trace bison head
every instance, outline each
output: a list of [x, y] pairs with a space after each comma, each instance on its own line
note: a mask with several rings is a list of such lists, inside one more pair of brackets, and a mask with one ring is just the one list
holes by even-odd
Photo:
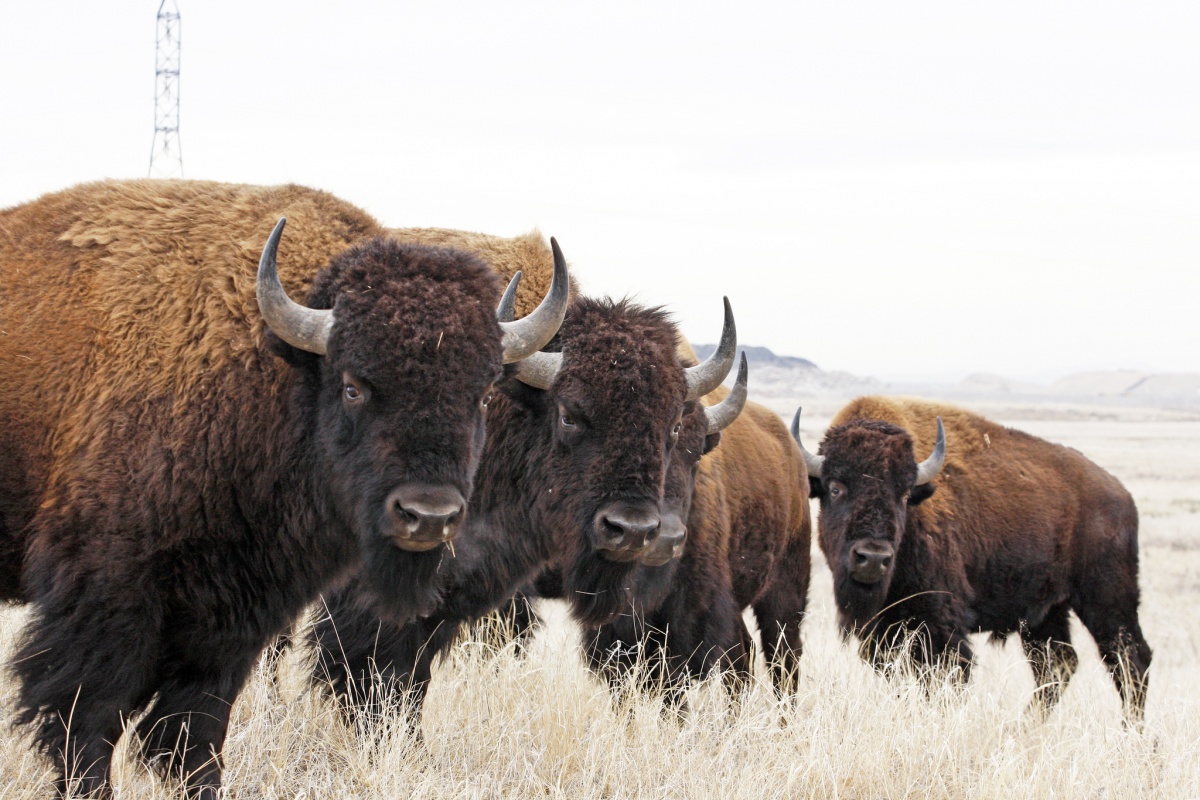
[[[676, 330], [663, 311], [621, 302], [581, 298], [574, 302], [560, 330], [555, 351], [536, 354], [516, 367], [516, 379], [505, 384], [538, 453], [539, 489], [533, 497], [532, 515], [541, 527], [553, 535], [556, 557], [565, 567], [565, 584], [577, 618], [585, 622], [601, 623], [614, 608], [609, 601], [611, 594], [663, 532], [661, 507], [668, 466], [684, 427], [684, 417], [698, 398], [718, 387], [732, 365], [737, 338], [727, 300], [725, 329], [719, 349], [707, 362], [685, 368], [676, 357]], [[598, 598], [590, 606], [582, 597]]]
[[394, 583], [397, 552], [430, 553], [426, 560], [437, 560], [443, 543], [453, 538], [462, 522], [484, 440], [483, 413], [495, 385], [508, 364], [541, 348], [554, 335], [567, 307], [567, 269], [556, 246], [555, 286], [538, 310], [518, 323], [499, 323], [494, 312], [502, 290], [493, 272], [475, 257], [457, 251], [402, 244], [381, 237], [341, 252], [317, 277], [304, 307], [286, 296], [276, 273], [276, 255], [284, 222], [280, 220], [264, 249], [259, 269], [258, 303], [273, 336], [272, 348], [301, 372], [292, 398], [309, 428], [311, 467], [328, 494], [335, 518], [356, 534], [369, 571], [385, 584]]
[[828, 430], [817, 456], [806, 451], [799, 439], [799, 410], [793, 420], [792, 433], [806, 461], [812, 497], [820, 499], [819, 543], [834, 576], [835, 594], [842, 626], [848, 630], [863, 631], [883, 608], [893, 578], [908, 522], [908, 509], [931, 496], [935, 487], [930, 483], [941, 470], [945, 456], [945, 437], [940, 418], [935, 451], [921, 463], [915, 461], [912, 438], [906, 430], [881, 420], [853, 420]]

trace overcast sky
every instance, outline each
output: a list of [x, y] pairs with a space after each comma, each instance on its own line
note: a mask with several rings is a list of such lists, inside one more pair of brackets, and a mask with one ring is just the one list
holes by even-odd
[[[1089, 368], [1200, 373], [1200, 3], [1026, 0], [725, 3], [442, 2], [438, 3], [175, 0], [182, 17], [181, 138], [185, 177], [253, 183], [295, 182], [327, 189], [363, 207], [388, 226], [449, 226], [510, 236], [535, 227], [558, 238], [589, 294], [631, 295], [672, 308], [693, 341], [713, 341], [719, 333], [721, 294], [731, 297], [742, 342], [809, 358], [822, 367], [887, 378], [956, 378], [979, 371], [1041, 381]], [[147, 175], [152, 138], [157, 1], [7, 0], [0, 17], [0, 207], [80, 182]]]

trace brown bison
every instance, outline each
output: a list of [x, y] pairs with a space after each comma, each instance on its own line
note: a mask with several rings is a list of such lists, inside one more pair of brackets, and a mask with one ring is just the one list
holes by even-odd
[[[967, 634], [985, 630], [1000, 638], [1018, 632], [1036, 677], [1036, 706], [1048, 710], [1057, 700], [1078, 663], [1069, 637], [1068, 614], [1073, 609], [1096, 641], [1129, 712], [1136, 719], [1143, 713], [1151, 653], [1139, 626], [1137, 511], [1129, 494], [1116, 479], [1075, 451], [993, 423], [956, 407], [918, 400], [866, 397], [851, 402], [835, 416], [816, 457], [804, 451], [813, 495], [820, 499], [819, 544], [833, 573], [840, 625], [864, 641], [863, 654], [877, 664], [906, 645], [918, 664], [950, 663], [966, 680], [973, 657]], [[798, 411], [792, 430], [799, 442]], [[932, 454], [918, 464], [914, 454]]]
[[567, 304], [565, 262], [550, 305], [518, 323], [500, 325], [494, 315], [502, 284], [483, 262], [463, 252], [399, 244], [363, 212], [322, 192], [291, 186], [267, 188], [212, 183], [140, 181], [84, 185], [0, 212], [0, 550], [0, 598], [34, 606], [11, 667], [19, 682], [17, 721], [33, 726], [35, 743], [58, 763], [58, 790], [109, 794], [110, 756], [127, 720], [136, 717], [143, 757], [202, 796], [216, 796], [230, 707], [262, 646], [328, 584], [355, 570], [378, 604], [397, 611], [430, 604], [433, 577], [463, 519], [484, 440], [484, 407], [509, 363], [541, 348], [554, 333]]
[[[644, 552], [654, 546], [663, 529], [663, 489], [687, 414], [698, 413], [707, 423], [728, 424], [729, 406], [703, 410], [695, 401], [718, 386], [730, 368], [737, 344], [728, 301], [721, 347], [706, 363], [687, 367], [675, 355], [676, 330], [662, 311], [618, 302], [577, 297], [551, 347], [499, 385], [500, 393], [488, 410], [489, 433], [466, 526], [455, 544], [457, 557], [443, 567], [443, 597], [436, 611], [409, 619], [391, 618], [369, 605], [355, 583], [329, 597], [312, 633], [318, 654], [317, 681], [329, 681], [335, 693], [355, 707], [409, 687], [415, 704], [422, 698], [433, 658], [450, 646], [461, 626], [490, 612], [551, 563], [563, 564], [563, 579], [574, 617], [598, 625], [623, 607], [630, 578]], [[372, 681], [377, 673], [383, 682], [373, 692]]]
[[[745, 403], [744, 411], [719, 437], [720, 445], [695, 426], [684, 434], [688, 442], [690, 480], [676, 482], [672, 498], [685, 522], [679, 543], [647, 553], [631, 584], [629, 601], [620, 615], [601, 625], [585, 628], [583, 636], [589, 664], [615, 684], [625, 680], [642, 657], [652, 683], [666, 686], [676, 701], [688, 678], [702, 678], [715, 667], [728, 669], [735, 685], [744, 685], [751, 675], [753, 649], [741, 615], [746, 607], [754, 609], [773, 683], [781, 693], [791, 689], [801, 653], [800, 628], [806, 607], [810, 570], [811, 522], [803, 461], [779, 415], [755, 403]], [[560, 596], [555, 573], [540, 576], [533, 593], [543, 596]], [[518, 633], [527, 612], [518, 597], [514, 609]], [[721, 389], [705, 398], [720, 403], [727, 390]]]

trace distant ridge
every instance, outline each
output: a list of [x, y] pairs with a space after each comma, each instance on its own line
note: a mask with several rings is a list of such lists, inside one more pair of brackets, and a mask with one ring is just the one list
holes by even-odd
[[[737, 349], [745, 353], [749, 362], [749, 384], [751, 396], [757, 400], [785, 399], [789, 402], [796, 396], [830, 395], [850, 397], [855, 395], [880, 391], [883, 384], [872, 378], [862, 378], [841, 371], [826, 372], [807, 359], [791, 356], [779, 356], [765, 346], [744, 346]], [[693, 345], [698, 358], [703, 360], [714, 352], [715, 344]], [[731, 383], [735, 377], [732, 371], [725, 383]]]
[[[804, 369], [817, 370], [818, 368], [814, 363], [806, 359], [792, 356], [779, 356], [765, 346], [747, 346], [738, 348], [739, 353], [745, 352], [749, 361], [752, 366], [774, 366]], [[699, 359], [703, 360], [712, 354], [716, 348], [716, 344], [703, 344], [692, 346]]]

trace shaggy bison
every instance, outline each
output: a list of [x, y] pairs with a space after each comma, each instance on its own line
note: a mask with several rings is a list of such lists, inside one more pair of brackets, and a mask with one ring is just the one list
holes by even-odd
[[354, 584], [331, 596], [313, 631], [318, 654], [317, 681], [330, 680], [335, 693], [356, 706], [372, 698], [373, 675], [382, 677], [383, 698], [397, 688], [410, 688], [412, 701], [421, 703], [433, 659], [453, 643], [460, 626], [490, 612], [552, 563], [561, 565], [565, 593], [575, 617], [587, 624], [601, 624], [622, 608], [639, 559], [663, 534], [663, 487], [687, 415], [692, 412], [713, 425], [729, 424], [729, 406], [701, 410], [695, 401], [718, 386], [729, 370], [737, 346], [732, 316], [726, 300], [725, 328], [719, 350], [705, 363], [686, 368], [675, 356], [676, 330], [662, 311], [620, 302], [580, 298], [573, 302], [551, 352], [542, 352], [499, 386], [501, 392], [488, 409], [488, 437], [466, 526], [455, 544], [458, 557], [445, 564], [442, 601], [434, 612], [411, 619], [381, 619]]
[[[57, 762], [59, 791], [108, 793], [111, 755], [127, 721], [136, 716], [143, 757], [200, 796], [216, 797], [230, 707], [262, 646], [329, 583], [354, 570], [380, 607], [403, 609], [427, 604], [433, 577], [463, 519], [484, 438], [484, 406], [509, 363], [541, 348], [554, 333], [567, 304], [566, 267], [547, 307], [517, 323], [498, 325], [499, 279], [479, 259], [458, 251], [399, 245], [365, 213], [324, 193], [293, 186], [266, 188], [212, 183], [136, 181], [84, 185], [0, 212], [0, 511], [0, 598], [34, 606], [11, 667], [19, 681], [17, 720], [32, 726], [36, 745]], [[307, 293], [307, 306], [288, 299]]]
[[629, 657], [644, 643], [649, 666], [666, 666], [665, 685], [677, 693], [686, 677], [701, 678], [714, 667], [728, 668], [738, 685], [749, 679], [752, 665], [750, 640], [741, 616], [744, 609], [753, 607], [772, 681], [779, 692], [791, 691], [801, 652], [800, 629], [806, 607], [810, 570], [811, 523], [804, 466], [784, 424], [773, 411], [749, 402], [743, 413], [722, 435], [720, 446], [701, 461], [687, 520], [687, 540], [680, 557], [661, 566], [643, 566], [638, 572], [627, 613], [584, 634], [590, 663], [613, 677], [626, 671]]
[[[750, 640], [742, 619], [743, 609], [754, 608], [773, 683], [783, 693], [791, 688], [801, 651], [800, 628], [806, 605], [810, 571], [811, 522], [803, 461], [777, 414], [757, 404], [747, 402], [741, 416], [720, 434], [720, 446], [697, 425], [680, 436], [692, 458], [679, 464], [689, 479], [676, 481], [672, 496], [685, 523], [679, 543], [647, 553], [632, 582], [629, 603], [617, 618], [584, 630], [584, 644], [590, 666], [615, 684], [627, 678], [641, 657], [653, 684], [666, 686], [677, 700], [688, 678], [703, 678], [714, 666], [727, 669], [735, 684], [742, 685], [750, 678], [752, 662]], [[532, 594], [559, 597], [554, 572], [537, 580]], [[515, 600], [513, 611], [519, 633], [528, 614], [521, 597]], [[705, 399], [720, 402], [723, 388]]]
[[[1139, 627], [1137, 512], [1129, 493], [1113, 477], [1074, 450], [999, 425], [956, 407], [917, 400], [868, 397], [854, 400], [835, 416], [816, 456], [804, 451], [813, 495], [820, 499], [819, 543], [833, 574], [841, 627], [861, 637], [864, 655], [876, 663], [906, 644], [919, 664], [948, 661], [966, 678], [973, 658], [967, 634], [985, 630], [1000, 638], [1018, 632], [1038, 683], [1034, 703], [1045, 711], [1056, 702], [1077, 664], [1068, 629], [1068, 614], [1073, 609], [1094, 638], [1132, 718], [1142, 717], [1151, 653]], [[792, 430], [799, 442], [798, 411]], [[921, 463], [913, 455], [932, 453]]]

